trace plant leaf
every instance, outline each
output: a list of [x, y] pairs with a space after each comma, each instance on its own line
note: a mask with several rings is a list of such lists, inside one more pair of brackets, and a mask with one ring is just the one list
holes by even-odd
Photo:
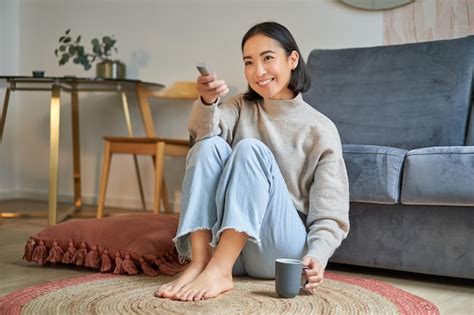
[[65, 53], [63, 53], [61, 58], [59, 62], [59, 65], [63, 65], [67, 63], [69, 59], [70, 55], [69, 57], [69, 54]]
[[61, 36], [59, 39], [60, 44], [65, 38], [65, 36]]
[[112, 38], [108, 36], [104, 36], [102, 39], [102, 42], [106, 45], [111, 45], [112, 41]]
[[71, 29], [67, 29], [65, 33], [67, 36], [69, 34], [70, 30]]
[[64, 43], [68, 43], [72, 40], [71, 39], [70, 37], [66, 37], [64, 40]]
[[94, 45], [93, 47], [93, 51], [96, 55], [101, 56], [103, 54], [100, 45]]
[[59, 50], [62, 52], [66, 50], [66, 46], [64, 45], [60, 45]]
[[105, 55], [109, 55], [110, 53], [111, 46], [109, 45], [104, 45], [103, 50]]
[[54, 53], [57, 58], [58, 56], [58, 49], [55, 49]]
[[76, 43], [79, 43], [81, 39], [81, 35], [79, 35], [76, 40]]

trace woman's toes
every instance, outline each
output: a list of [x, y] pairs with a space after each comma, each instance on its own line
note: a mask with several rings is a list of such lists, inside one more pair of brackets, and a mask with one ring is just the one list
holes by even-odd
[[180, 289], [175, 291], [174, 293], [173, 291], [173, 297], [177, 299], [179, 299], [184, 296], [185, 292], [187, 292], [188, 291], [186, 286], [185, 286], [181, 288]]
[[164, 292], [166, 292], [170, 287], [171, 286], [163, 285], [162, 286], [161, 285], [155, 293], [155, 296], [160, 297], [162, 297]]
[[203, 298], [203, 296], [205, 292], [204, 290], [199, 292], [195, 295], [194, 300], [196, 301], [204, 299]]
[[161, 293], [161, 296], [164, 297], [168, 298], [173, 296], [174, 292], [177, 289], [173, 286], [170, 287], [165, 290], [164, 289]]
[[179, 295], [179, 300], [184, 301], [186, 301], [187, 297], [187, 296], [189, 293], [189, 292], [187, 289], [186, 291], [180, 292]]
[[182, 294], [180, 298], [181, 301], [187, 301], [187, 298], [189, 294], [189, 292], [186, 292]]
[[177, 286], [176, 286], [172, 288], [165, 293], [167, 293], [167, 297], [173, 297], [178, 293], [180, 292], [180, 288]]
[[188, 294], [186, 300], [189, 301], [193, 301], [195, 296], [195, 292], [190, 292], [192, 293]]

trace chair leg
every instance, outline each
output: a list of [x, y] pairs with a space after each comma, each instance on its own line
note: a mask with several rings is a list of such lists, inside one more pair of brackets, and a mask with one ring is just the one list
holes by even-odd
[[108, 180], [110, 170], [111, 158], [110, 146], [111, 146], [109, 141], [105, 141], [104, 151], [103, 156], [102, 170], [100, 179], [99, 194], [98, 199], [97, 218], [102, 218], [104, 214], [104, 206]]
[[[164, 171], [162, 177], [163, 178], [162, 182], [161, 193], [161, 199], [163, 202], [165, 213], [172, 213], [173, 211], [170, 206], [168, 198], [166, 185], [165, 182]], [[156, 165], [156, 157], [154, 156], [152, 156], [153, 164]]]
[[137, 179], [140, 195], [141, 202], [142, 204], [142, 208], [144, 212], [147, 210], [146, 207], [146, 203], [144, 195], [143, 186], [141, 177], [140, 173], [140, 169], [138, 163], [137, 155], [133, 155], [133, 157]]
[[155, 160], [155, 188], [154, 203], [153, 212], [158, 215], [160, 211], [161, 191], [162, 191], [163, 175], [164, 156], [165, 150], [165, 142], [157, 142], [157, 148]]
[[173, 212], [170, 206], [168, 198], [166, 186], [165, 181], [164, 175], [163, 173], [162, 180], [161, 199], [162, 199], [166, 215]]

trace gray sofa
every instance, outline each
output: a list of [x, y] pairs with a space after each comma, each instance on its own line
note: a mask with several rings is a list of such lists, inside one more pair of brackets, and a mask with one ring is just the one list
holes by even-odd
[[330, 261], [341, 263], [455, 277], [474, 279], [474, 121], [473, 96], [474, 36], [458, 39], [379, 47], [312, 51], [308, 59], [308, 64], [312, 78], [312, 88], [303, 95], [306, 101], [331, 119], [337, 125], [343, 143], [344, 157], [349, 174], [351, 206], [350, 210], [351, 232]]

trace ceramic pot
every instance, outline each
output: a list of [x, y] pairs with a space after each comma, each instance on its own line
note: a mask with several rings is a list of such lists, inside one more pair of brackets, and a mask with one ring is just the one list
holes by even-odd
[[97, 62], [96, 69], [96, 76], [100, 78], [113, 79], [124, 79], [126, 75], [126, 65], [118, 60], [111, 61], [113, 60], [105, 60], [98, 63]]

